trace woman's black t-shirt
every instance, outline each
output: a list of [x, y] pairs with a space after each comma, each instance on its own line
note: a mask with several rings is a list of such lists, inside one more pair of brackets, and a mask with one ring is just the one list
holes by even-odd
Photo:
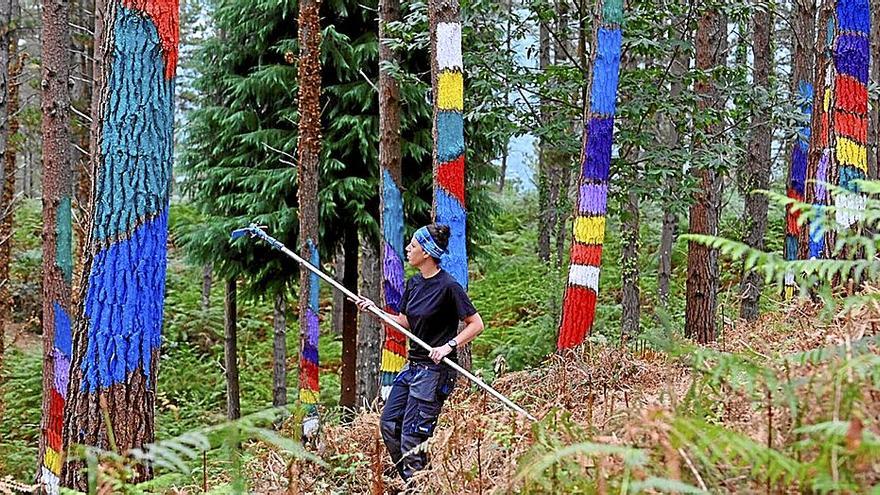
[[[449, 273], [441, 269], [437, 274], [429, 278], [425, 278], [420, 274], [415, 275], [408, 280], [401, 302], [400, 313], [406, 315], [410, 329], [414, 334], [432, 347], [442, 346], [457, 335], [459, 321], [473, 315], [477, 312], [463, 288]], [[411, 345], [409, 355], [410, 361], [421, 362], [431, 362], [428, 351], [416, 345]], [[456, 360], [455, 350], [446, 357]]]

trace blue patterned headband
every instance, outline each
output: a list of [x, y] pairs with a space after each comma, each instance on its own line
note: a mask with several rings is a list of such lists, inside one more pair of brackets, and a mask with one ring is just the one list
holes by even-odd
[[445, 249], [441, 249], [431, 235], [427, 228], [428, 227], [421, 227], [415, 232], [414, 237], [422, 247], [432, 258], [439, 259], [447, 252]]

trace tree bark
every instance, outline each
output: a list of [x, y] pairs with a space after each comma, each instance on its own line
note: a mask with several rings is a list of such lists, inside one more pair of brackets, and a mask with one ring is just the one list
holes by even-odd
[[273, 321], [274, 338], [273, 341], [273, 406], [278, 407], [285, 406], [287, 402], [287, 358], [286, 335], [286, 315], [287, 305], [285, 295], [282, 289], [275, 297]]
[[[314, 265], [319, 267], [318, 240], [318, 210], [317, 203], [319, 162], [321, 146], [321, 110], [320, 106], [321, 78], [320, 48], [321, 38], [319, 13], [321, 0], [302, 0], [299, 5], [299, 85], [298, 104], [300, 111], [299, 133], [297, 146], [299, 167], [297, 197], [299, 208], [299, 254]], [[319, 388], [318, 375], [319, 358], [318, 353], [319, 323], [318, 278], [307, 270], [300, 270], [299, 320], [300, 324], [301, 350], [299, 379], [300, 383], [300, 401], [305, 406], [310, 417], [316, 417]]]
[[70, 299], [73, 270], [71, 209], [72, 181], [70, 162], [70, 120], [68, 110], [70, 103], [69, 81], [70, 67], [68, 52], [70, 42], [69, 27], [69, 3], [64, 0], [45, 0], [42, 9], [42, 82], [41, 108], [42, 153], [43, 257], [42, 319], [43, 335], [43, 390], [41, 427], [42, 433], [39, 450], [40, 468], [37, 473], [37, 481], [46, 485], [53, 492], [58, 490], [61, 472], [63, 418], [71, 354]]
[[2, 358], [5, 353], [5, 327], [11, 320], [12, 301], [9, 286], [10, 267], [12, 256], [12, 239], [15, 207], [13, 203], [14, 196], [17, 149], [16, 138], [19, 128], [19, 119], [17, 115], [19, 108], [19, 95], [22, 60], [17, 50], [18, 42], [16, 23], [20, 21], [20, 14], [17, 0], [13, 0], [4, 5], [6, 20], [5, 26], [6, 49], [3, 54], [8, 57], [4, 66], [6, 85], [3, 114], [4, 134], [4, 148], [0, 157], [2, 164], [2, 171], [0, 185], [0, 369], [2, 369]]
[[631, 189], [627, 194], [621, 226], [622, 249], [621, 258], [622, 292], [622, 306], [621, 327], [622, 335], [628, 338], [636, 338], [640, 332], [640, 317], [639, 258], [640, 200], [637, 192]]
[[[810, 113], [813, 102], [813, 92], [812, 71], [814, 56], [814, 46], [816, 35], [816, 0], [796, 0], [793, 7], [792, 20], [792, 70], [790, 84], [790, 89], [796, 103], [804, 114]], [[806, 184], [810, 126], [810, 122], [805, 122], [796, 128], [796, 134], [791, 145], [791, 153], [789, 158], [787, 178], [787, 196], [798, 201], [805, 201], [807, 188], [812, 186]], [[786, 207], [786, 232], [784, 254], [786, 260], [795, 260], [800, 258], [807, 252], [801, 232], [809, 226], [798, 226], [798, 216], [792, 207]], [[793, 297], [796, 287], [793, 273], [789, 271], [785, 276], [783, 295], [787, 298]]]
[[[441, 264], [466, 291], [468, 287], [468, 261], [466, 239], [466, 175], [464, 133], [464, 100], [463, 65], [461, 51], [461, 29], [459, 0], [429, 0], [428, 7], [430, 36], [433, 100], [433, 166], [434, 188], [432, 215], [435, 222], [448, 225], [451, 232], [447, 254]], [[462, 346], [458, 354], [460, 364], [465, 367], [471, 367], [470, 346]]]
[[[343, 293], [339, 291], [333, 291], [332, 300], [331, 329], [334, 334], [341, 336], [343, 331], [343, 318], [345, 302], [345, 297]], [[337, 247], [334, 259], [334, 279], [338, 282], [344, 284], [343, 280], [345, 267], [345, 253], [341, 242]]]
[[210, 307], [210, 297], [213, 281], [213, 263], [206, 263], [203, 265], [202, 276], [201, 309], [206, 312]]
[[[755, 249], [764, 250], [764, 238], [767, 226], [768, 200], [766, 195], [755, 190], [767, 190], [769, 186], [771, 158], [771, 132], [769, 103], [760, 102], [752, 113], [747, 162], [741, 176], [741, 186], [745, 199], [743, 221], [746, 230], [743, 242]], [[757, 8], [752, 15], [753, 49], [753, 87], [770, 95], [769, 81], [772, 59], [770, 40], [772, 21], [771, 12]], [[762, 284], [762, 275], [754, 270], [749, 270], [744, 273], [740, 289], [741, 296], [740, 317], [748, 321], [757, 320], [759, 313], [759, 301]]]
[[[545, 262], [549, 262], [550, 254], [551, 237], [555, 224], [555, 217], [554, 184], [555, 180], [554, 165], [548, 155], [550, 146], [549, 140], [545, 137], [539, 139], [538, 151], [539, 195], [539, 213], [540, 219], [539, 224], [538, 253], [539, 259]], [[539, 22], [539, 69], [541, 73], [547, 73], [551, 63], [551, 54], [550, 31], [545, 22]], [[550, 105], [546, 97], [542, 97], [540, 103], [540, 111], [541, 125], [545, 127], [550, 123]]]
[[[677, 193], [680, 175], [676, 174], [669, 177], [664, 185], [663, 213], [659, 251], [658, 270], [658, 296], [661, 306], [668, 309], [672, 271], [672, 256], [679, 221], [676, 206], [682, 204]], [[688, 50], [682, 49], [673, 54], [671, 65], [670, 100], [675, 103], [679, 101], [684, 85], [684, 78], [690, 65], [690, 55]], [[662, 134], [659, 138], [664, 140], [666, 148], [671, 150], [678, 149], [681, 145], [681, 135], [676, 119], [665, 114], [660, 115]], [[685, 27], [678, 35], [682, 40], [691, 41], [693, 37], [689, 27]], [[672, 163], [669, 167], [678, 167], [682, 173], [681, 163]], [[682, 21], [674, 18], [671, 22]]]
[[[383, 340], [382, 325], [371, 315], [361, 314], [358, 323], [357, 348], [357, 390], [356, 405], [360, 407], [371, 404], [378, 396], [379, 388], [379, 367]], [[363, 238], [361, 253], [360, 288], [359, 293], [373, 301], [378, 301], [381, 295], [382, 274], [377, 246], [367, 238]]]
[[[703, 344], [716, 340], [716, 323], [715, 319], [718, 279], [717, 251], [699, 243], [688, 242], [688, 257], [685, 335]], [[711, 165], [691, 168], [698, 185], [693, 204], [690, 209], [689, 232], [693, 234], [716, 235], [718, 227], [721, 179]], [[726, 26], [717, 7], [706, 7], [699, 20], [696, 43], [696, 69], [707, 71], [722, 63], [722, 45], [726, 39]], [[714, 80], [707, 79], [696, 82], [695, 91], [699, 99], [698, 108], [700, 112], [719, 112], [723, 109]], [[720, 128], [718, 122], [702, 128], [704, 135], [716, 136]], [[698, 141], [695, 148], [707, 153], [710, 143]], [[717, 122], [721, 119], [712, 119]]]
[[[380, 0], [380, 20], [379, 25], [380, 39], [379, 54], [380, 60], [379, 83], [379, 127], [380, 197], [380, 220], [382, 237], [380, 253], [382, 270], [382, 300], [385, 311], [395, 315], [399, 312], [401, 299], [404, 289], [404, 222], [402, 198], [400, 188], [401, 181], [400, 106], [400, 90], [398, 82], [387, 69], [387, 64], [396, 64], [399, 58], [387, 43], [387, 25], [400, 19], [400, 0]], [[387, 398], [395, 378], [404, 365], [407, 353], [405, 336], [391, 326], [385, 326], [385, 334], [381, 360], [381, 392], [383, 400]]]
[[[340, 405], [348, 414], [352, 413], [356, 405], [357, 377], [357, 342], [358, 327], [357, 323], [358, 313], [357, 306], [351, 301], [346, 298], [343, 308], [342, 360], [341, 377]], [[356, 225], [352, 224], [347, 226], [344, 238], [345, 266], [343, 280], [343, 285], [350, 290], [357, 292], [358, 284], [358, 262], [359, 254], [358, 231]]]
[[[77, 76], [72, 79], [71, 107], [77, 110], [71, 117], [73, 140], [76, 144], [71, 150], [71, 161], [75, 177], [74, 207], [72, 213], [75, 240], [74, 249], [74, 260], [80, 260], [84, 253], [91, 211], [90, 199], [92, 187], [92, 172], [90, 168], [90, 129], [91, 123], [88, 117], [92, 105], [94, 41], [94, 37], [78, 29], [72, 33], [74, 60], [71, 70]], [[84, 28], [95, 29], [95, 0], [76, 0], [72, 7], [71, 16], [76, 24]], [[74, 263], [74, 282], [81, 280], [82, 263]], [[78, 305], [77, 297], [79, 292], [75, 286], [72, 294], [71, 307]]]
[[235, 278], [230, 278], [226, 282], [224, 305], [224, 360], [227, 398], [226, 403], [227, 419], [232, 420], [239, 419], [241, 415], [240, 404], [240, 394], [237, 340], [237, 290]]
[[[172, 164], [174, 75], [176, 71], [178, 14], [176, 1], [159, 2], [108, 0], [96, 4], [95, 96], [92, 107], [91, 166], [96, 178], [85, 254], [73, 336], [73, 350], [63, 440], [65, 450], [75, 443], [109, 449], [107, 418], [120, 453], [155, 440], [155, 392], [165, 290], [167, 227]], [[80, 462], [69, 462], [62, 470], [62, 484], [84, 491], [88, 486]], [[130, 481], [137, 482], [152, 477], [150, 467], [139, 467]]]

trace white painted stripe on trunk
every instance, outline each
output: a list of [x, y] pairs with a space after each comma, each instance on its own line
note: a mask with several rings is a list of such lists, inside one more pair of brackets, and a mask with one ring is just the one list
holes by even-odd
[[442, 22], [437, 25], [436, 55], [439, 70], [461, 70], [463, 66], [461, 46], [461, 25], [458, 23], [450, 23]]
[[599, 267], [584, 265], [571, 265], [569, 273], [569, 283], [586, 287], [591, 289], [595, 292], [598, 292], [598, 284], [600, 271]]

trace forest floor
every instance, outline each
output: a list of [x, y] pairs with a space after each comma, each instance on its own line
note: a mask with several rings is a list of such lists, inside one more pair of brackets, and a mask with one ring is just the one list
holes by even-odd
[[[865, 309], [841, 321], [818, 324], [818, 309], [811, 305], [794, 305], [784, 312], [767, 315], [754, 324], [739, 324], [727, 329], [723, 340], [708, 348], [707, 360], [699, 365], [679, 352], [666, 353], [644, 348], [635, 350], [613, 346], [588, 346], [572, 360], [554, 356], [535, 369], [504, 374], [493, 385], [542, 419], [538, 426], [511, 414], [473, 388], [453, 394], [430, 446], [431, 466], [415, 478], [418, 493], [569, 493], [595, 489], [600, 493], [621, 482], [628, 467], [631, 487], [687, 489], [671, 483], [676, 480], [699, 490], [717, 492], [798, 491], [800, 472], [770, 474], [771, 462], [760, 468], [747, 462], [767, 454], [757, 446], [767, 445], [786, 453], [786, 447], [803, 437], [804, 425], [819, 424], [830, 403], [841, 414], [841, 393], [827, 395], [829, 383], [835, 383], [824, 357], [840, 345], [854, 360], [853, 342], [871, 342], [864, 351], [876, 358], [880, 308]], [[390, 463], [379, 440], [377, 411], [361, 413], [352, 424], [328, 428], [317, 450], [328, 463], [326, 469], [306, 462], [300, 469], [294, 493], [380, 493], [403, 488], [397, 478], [383, 473]], [[256, 490], [265, 493], [287, 493], [290, 468], [275, 451], [263, 447], [248, 473]], [[872, 390], [865, 390], [863, 407], [850, 410], [845, 431], [849, 443], [880, 438], [880, 393], [875, 380]], [[693, 412], [694, 395], [706, 391], [703, 376], [717, 371], [728, 376], [711, 395], [720, 399], [691, 425], [686, 424], [684, 411]], [[880, 459], [875, 456], [856, 461], [852, 476], [853, 488], [875, 486], [880, 480]], [[740, 355], [742, 369], [721, 369], [720, 356]], [[643, 461], [627, 465], [625, 451], [614, 448], [643, 452]], [[780, 381], [768, 389], [762, 366]], [[737, 437], [726, 437], [712, 426], [696, 432], [705, 423], [729, 430]], [[725, 454], [727, 464], [703, 451], [713, 449]], [[789, 358], [812, 354], [816, 361]], [[795, 390], [791, 397], [781, 391], [789, 385]], [[793, 418], [791, 403], [801, 404]], [[569, 465], [560, 463], [565, 456], [573, 459]], [[688, 426], [697, 438], [687, 439]]]

